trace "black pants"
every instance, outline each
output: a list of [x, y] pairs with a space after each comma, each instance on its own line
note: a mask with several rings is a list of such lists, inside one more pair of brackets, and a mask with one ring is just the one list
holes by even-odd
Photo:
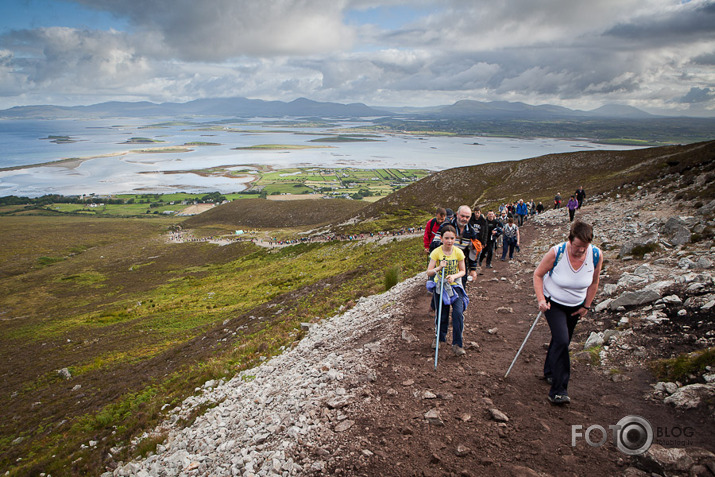
[[570, 366], [569, 347], [575, 327], [579, 319], [578, 315], [572, 316], [581, 306], [569, 307], [550, 301], [551, 308], [544, 313], [550, 328], [552, 337], [548, 349], [544, 366], [544, 376], [553, 378], [553, 382], [548, 396], [563, 395], [568, 395], [568, 384], [570, 376]]
[[575, 213], [576, 209], [569, 209], [569, 212], [570, 222], [573, 222], [575, 215]]
[[486, 257], [487, 266], [490, 266], [492, 261], [494, 249], [497, 238], [493, 238], [488, 240], [480, 255], [479, 261], [480, 266]]

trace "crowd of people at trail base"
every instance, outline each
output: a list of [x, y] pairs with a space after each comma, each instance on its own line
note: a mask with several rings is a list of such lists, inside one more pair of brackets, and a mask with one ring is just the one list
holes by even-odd
[[[466, 355], [463, 345], [464, 314], [470, 301], [465, 291], [467, 283], [476, 280], [479, 268], [486, 260], [486, 268], [491, 268], [495, 251], [502, 246], [501, 260], [513, 260], [515, 252], [519, 252], [521, 239], [519, 229], [532, 216], [544, 212], [544, 204], [521, 200], [501, 205], [496, 212], [490, 209], [485, 216], [479, 208], [473, 210], [467, 205], [460, 206], [456, 211], [441, 207], [437, 208], [435, 216], [425, 224], [423, 238], [425, 252], [429, 255], [427, 288], [432, 294], [430, 309], [434, 312], [435, 336], [432, 346], [436, 351], [435, 360], [436, 364], [440, 344], [446, 344], [450, 312], [452, 319], [452, 352], [457, 356]], [[568, 348], [578, 319], [587, 314], [597, 291], [601, 266], [599, 249], [592, 245], [593, 231], [590, 225], [578, 220], [574, 221], [575, 212], [584, 205], [586, 194], [581, 185], [568, 201], [570, 229], [568, 240], [551, 248], [543, 258], [534, 273], [534, 288], [540, 312], [544, 314], [552, 334], [544, 365], [544, 378], [551, 386], [547, 399], [554, 405], [570, 404], [568, 389], [570, 370]], [[557, 192], [554, 203], [555, 210], [561, 208], [561, 196]]]

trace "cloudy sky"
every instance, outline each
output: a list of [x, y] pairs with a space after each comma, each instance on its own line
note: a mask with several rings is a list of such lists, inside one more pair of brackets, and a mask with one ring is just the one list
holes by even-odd
[[576, 109], [594, 109], [605, 104], [628, 104], [653, 113], [715, 116], [715, 0], [213, 0], [0, 0], [0, 109], [20, 105], [43, 104], [72, 105], [110, 101], [183, 102], [199, 98], [239, 96], [257, 99], [290, 101], [303, 96], [317, 101], [360, 102], [375, 106], [425, 106], [449, 104], [462, 99], [520, 101], [532, 104], [554, 104]]

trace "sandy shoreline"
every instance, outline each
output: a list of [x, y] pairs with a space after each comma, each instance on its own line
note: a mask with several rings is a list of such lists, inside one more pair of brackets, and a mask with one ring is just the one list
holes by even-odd
[[183, 146], [160, 146], [150, 148], [134, 149], [126, 151], [102, 154], [93, 156], [66, 158], [57, 160], [34, 164], [14, 166], [0, 168], [0, 172], [11, 171], [44, 167], [61, 167], [69, 169], [75, 169], [84, 162], [89, 160], [113, 157], [119, 157], [131, 154], [167, 153], [191, 152], [193, 149]]

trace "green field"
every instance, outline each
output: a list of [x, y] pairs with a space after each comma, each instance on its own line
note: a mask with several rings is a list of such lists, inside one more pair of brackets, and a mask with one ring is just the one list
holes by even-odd
[[250, 175], [256, 177], [247, 190], [240, 193], [220, 194], [216, 192], [209, 194], [202, 193], [136, 194], [121, 194], [108, 197], [93, 196], [84, 200], [65, 200], [59, 196], [7, 203], [0, 197], [0, 216], [5, 215], [48, 213], [68, 215], [114, 217], [130, 217], [176, 215], [195, 203], [228, 201], [285, 194], [296, 195], [318, 195], [332, 197], [346, 197], [373, 202], [403, 187], [421, 179], [430, 173], [426, 170], [395, 169], [320, 168], [316, 167], [273, 170], [266, 166], [249, 166], [240, 170], [222, 167], [193, 171], [205, 175]]

